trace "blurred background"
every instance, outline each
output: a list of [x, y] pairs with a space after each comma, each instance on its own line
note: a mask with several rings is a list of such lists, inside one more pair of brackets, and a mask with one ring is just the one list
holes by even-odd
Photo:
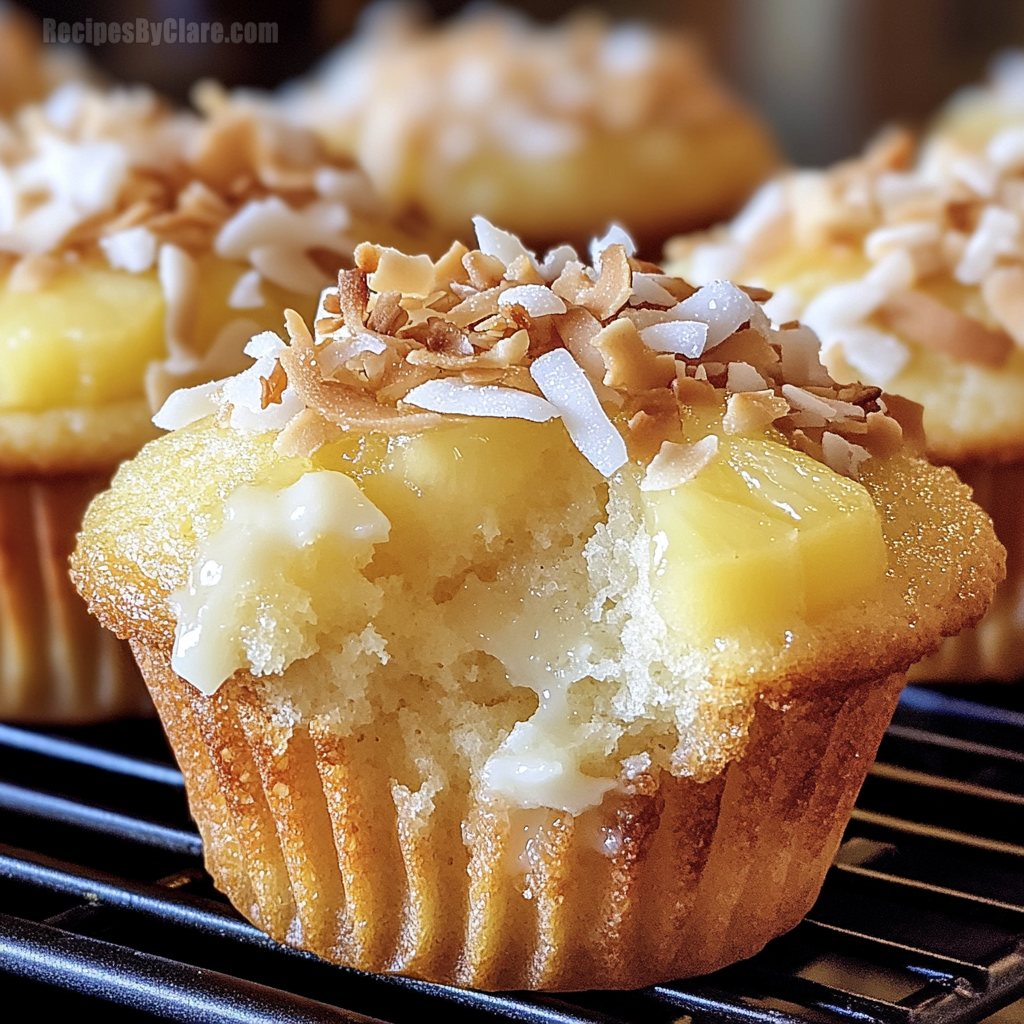
[[[1003, 48], [1024, 44], [1024, 4], [1019, 0], [608, 0], [586, 5], [619, 17], [687, 27], [700, 37], [721, 72], [772, 123], [790, 159], [804, 165], [820, 165], [852, 153], [883, 124], [895, 120], [912, 126], [921, 124], [954, 89], [981, 78], [989, 59]], [[41, 19], [122, 21], [184, 18], [188, 21], [277, 21], [280, 31], [278, 45], [87, 46], [87, 57], [118, 80], [147, 82], [184, 102], [190, 85], [199, 77], [216, 77], [228, 84], [272, 87], [305, 71], [351, 31], [364, 4], [337, 0], [170, 0], [23, 0], [22, 5]], [[554, 20], [578, 5], [567, 0], [522, 0], [511, 4], [542, 20]], [[438, 16], [452, 14], [465, 5], [454, 0], [436, 0], [424, 6]]]

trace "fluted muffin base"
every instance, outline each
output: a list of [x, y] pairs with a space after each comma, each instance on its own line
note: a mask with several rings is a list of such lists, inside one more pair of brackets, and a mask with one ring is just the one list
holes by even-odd
[[126, 644], [104, 629], [91, 615], [68, 577], [68, 563], [87, 503], [109, 484], [110, 473], [0, 477], [0, 720], [42, 724], [82, 724], [122, 717], [154, 714], [152, 706]]
[[487, 989], [629, 988], [712, 970], [751, 954], [798, 922], [813, 904], [841, 837], [853, 803], [905, 682], [899, 675], [839, 691], [792, 697], [783, 704], [760, 700], [745, 754], [710, 782], [641, 773], [610, 792], [600, 806], [575, 817], [558, 811], [511, 809], [470, 793], [468, 781], [454, 778], [440, 791], [410, 793], [389, 771], [386, 728], [369, 727], [347, 736], [325, 721], [282, 725], [251, 685], [231, 681], [209, 698], [173, 674], [167, 648], [132, 644], [182, 771], [212, 877], [240, 911], [276, 939], [362, 970], [404, 973], [435, 981]]
[[979, 625], [946, 639], [937, 653], [913, 666], [907, 676], [914, 682], [974, 682], [987, 680], [1011, 682], [1024, 680], [1024, 460], [1001, 463], [976, 462], [953, 465], [960, 478], [973, 489], [973, 498], [992, 517], [997, 535], [1007, 551], [1006, 578], [997, 588], [994, 602]]

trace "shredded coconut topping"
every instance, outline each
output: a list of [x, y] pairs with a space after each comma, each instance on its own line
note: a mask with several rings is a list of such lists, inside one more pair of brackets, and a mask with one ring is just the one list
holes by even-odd
[[[819, 335], [825, 351], [840, 353], [847, 365], [874, 382], [885, 386], [908, 365], [916, 348], [938, 351], [958, 361], [1000, 368], [1024, 339], [1024, 300], [1017, 298], [1024, 276], [1024, 129], [1016, 124], [996, 132], [982, 151], [973, 152], [955, 138], [936, 135], [916, 160], [911, 137], [901, 133], [885, 134], [859, 158], [823, 171], [796, 171], [765, 185], [731, 224], [708, 234], [675, 240], [666, 247], [671, 260], [693, 270], [696, 279], [714, 267], [726, 267], [734, 279], [757, 281], [759, 268], [790, 246], [862, 254], [869, 267], [861, 276], [811, 293], [806, 301], [793, 291], [780, 292], [766, 308], [776, 325], [799, 317]], [[979, 288], [981, 295], [954, 309], [958, 287]]]
[[[262, 281], [311, 296], [328, 284], [355, 247], [351, 234], [360, 217], [382, 217], [383, 208], [364, 175], [350, 163], [329, 157], [311, 132], [291, 125], [269, 109], [228, 97], [212, 85], [198, 91], [202, 114], [175, 113], [146, 88], [102, 90], [76, 82], [56, 90], [44, 104], [25, 106], [0, 137], [0, 271], [9, 270], [8, 286], [41, 287], [47, 279], [39, 273], [43, 257], [55, 268], [88, 257], [103, 257], [111, 268], [138, 275], [157, 268], [167, 304], [168, 359], [154, 375], [166, 383], [194, 372], [210, 339], [195, 337], [197, 265], [206, 252], [247, 264], [227, 302], [230, 309], [254, 309], [263, 305]], [[169, 390], [163, 385], [154, 389], [159, 403]]]
[[[337, 287], [324, 289], [312, 330], [290, 309], [285, 318], [290, 345], [271, 331], [255, 335], [244, 348], [254, 365], [214, 387], [175, 393], [157, 416], [160, 426], [178, 426], [217, 411], [235, 430], [279, 431], [278, 448], [290, 454], [308, 454], [348, 429], [396, 434], [432, 429], [454, 416], [516, 418], [537, 422], [559, 419], [578, 450], [603, 475], [612, 476], [631, 459], [649, 465], [645, 489], [679, 486], [702, 469], [717, 452], [714, 436], [689, 446], [681, 442], [691, 408], [724, 405], [724, 433], [775, 431], [775, 436], [853, 476], [879, 436], [889, 452], [902, 430], [894, 420], [887, 431], [866, 431], [869, 414], [884, 419], [880, 389], [834, 383], [820, 363], [817, 337], [806, 327], [771, 328], [760, 306], [771, 294], [718, 281], [696, 291], [688, 284], [628, 255], [630, 241], [615, 230], [595, 242], [592, 266], [568, 259], [550, 285], [538, 283], [538, 262], [516, 237], [478, 217], [479, 250], [456, 243], [437, 261], [364, 242], [355, 249], [356, 269], [339, 272]], [[641, 274], [657, 282], [671, 303], [635, 306], [627, 303]], [[823, 448], [825, 434], [850, 440], [855, 449]]]

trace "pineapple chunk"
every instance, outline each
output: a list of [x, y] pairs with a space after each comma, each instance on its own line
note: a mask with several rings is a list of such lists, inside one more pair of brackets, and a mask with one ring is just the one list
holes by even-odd
[[[68, 266], [39, 291], [12, 291], [0, 283], [0, 353], [5, 371], [0, 377], [0, 410], [37, 410], [100, 405], [143, 396], [146, 365], [166, 356], [163, 294], [154, 270], [140, 275], [112, 270], [97, 261]], [[229, 309], [226, 299], [245, 266], [208, 255], [199, 260], [201, 288], [196, 315], [196, 348], [201, 353], [207, 350], [223, 327], [239, 317], [253, 322], [253, 332], [281, 328], [283, 308], [290, 305], [308, 319], [315, 311], [315, 299], [298, 295], [264, 284], [265, 305], [253, 310]], [[240, 354], [239, 370], [249, 362]]]
[[866, 598], [886, 573], [887, 559], [880, 518], [865, 488], [803, 454], [769, 439], [720, 439], [719, 458], [688, 482], [669, 491], [643, 493], [645, 521], [661, 558], [656, 569], [656, 601], [665, 619], [690, 638], [708, 641], [748, 630], [761, 636], [782, 633]]

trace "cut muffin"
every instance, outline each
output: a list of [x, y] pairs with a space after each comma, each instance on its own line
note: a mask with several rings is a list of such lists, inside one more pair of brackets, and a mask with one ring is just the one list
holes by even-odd
[[732, 224], [706, 235], [674, 240], [668, 247], [672, 269], [700, 281], [724, 274], [776, 291], [766, 309], [778, 323], [799, 316], [821, 336], [825, 364], [838, 380], [858, 379], [900, 393], [922, 404], [929, 455], [954, 467], [994, 518], [997, 532], [1009, 551], [1008, 576], [989, 615], [978, 629], [949, 640], [939, 655], [916, 668], [916, 679], [1018, 679], [1024, 676], [1024, 350], [1024, 250], [1021, 243], [1021, 190], [1024, 185], [1024, 136], [1018, 127], [998, 132], [980, 153], [931, 145], [916, 164], [911, 139], [896, 132], [885, 136], [861, 158], [825, 171], [798, 171], [768, 184]]
[[6, 190], [0, 222], [0, 342], [4, 371], [0, 384], [0, 515], [4, 539], [0, 546], [0, 719], [73, 722], [152, 710], [129, 654], [96, 628], [66, 577], [66, 561], [87, 500], [107, 483], [116, 464], [158, 433], [149, 417], [172, 390], [239, 370], [248, 363], [241, 351], [250, 335], [278, 323], [286, 305], [312, 315], [320, 289], [352, 255], [352, 230], [390, 241], [397, 237], [365, 178], [347, 162], [328, 159], [311, 135], [267, 116], [217, 105], [213, 94], [206, 117], [174, 113], [145, 89], [104, 91], [72, 83], [54, 92], [43, 105], [24, 107], [0, 141], [0, 174]]
[[312, 80], [295, 85], [282, 99], [289, 113], [319, 133], [333, 150], [356, 157], [381, 193], [459, 237], [468, 237], [471, 217], [479, 212], [538, 244], [586, 240], [615, 217], [654, 250], [671, 232], [710, 224], [735, 209], [778, 163], [777, 153], [765, 128], [717, 80], [691, 41], [675, 32], [632, 23], [613, 25], [593, 14], [575, 16], [554, 26], [539, 26], [510, 11], [492, 8], [465, 14], [436, 27], [422, 24], [413, 8], [392, 5], [374, 7], [355, 38], [340, 49]]
[[933, 468], [913, 453], [916, 407], [869, 387], [836, 385], [817, 361], [817, 339], [803, 327], [773, 330], [754, 295], [722, 282], [698, 290], [635, 258], [621, 229], [593, 243], [591, 267], [563, 247], [539, 261], [516, 238], [478, 219], [479, 249], [456, 245], [438, 262], [367, 244], [322, 300], [312, 334], [297, 313], [286, 314], [290, 345], [268, 332], [249, 343], [255, 364], [236, 378], [173, 394], [156, 419], [174, 431], [145, 447], [90, 507], [73, 561], [73, 578], [101, 621], [131, 642], [183, 771], [210, 873], [239, 909], [276, 938], [348, 965], [485, 988], [627, 988], [713, 970], [752, 952], [796, 923], [812, 904], [911, 663], [984, 613], [1004, 564], [991, 524], [950, 470]]

